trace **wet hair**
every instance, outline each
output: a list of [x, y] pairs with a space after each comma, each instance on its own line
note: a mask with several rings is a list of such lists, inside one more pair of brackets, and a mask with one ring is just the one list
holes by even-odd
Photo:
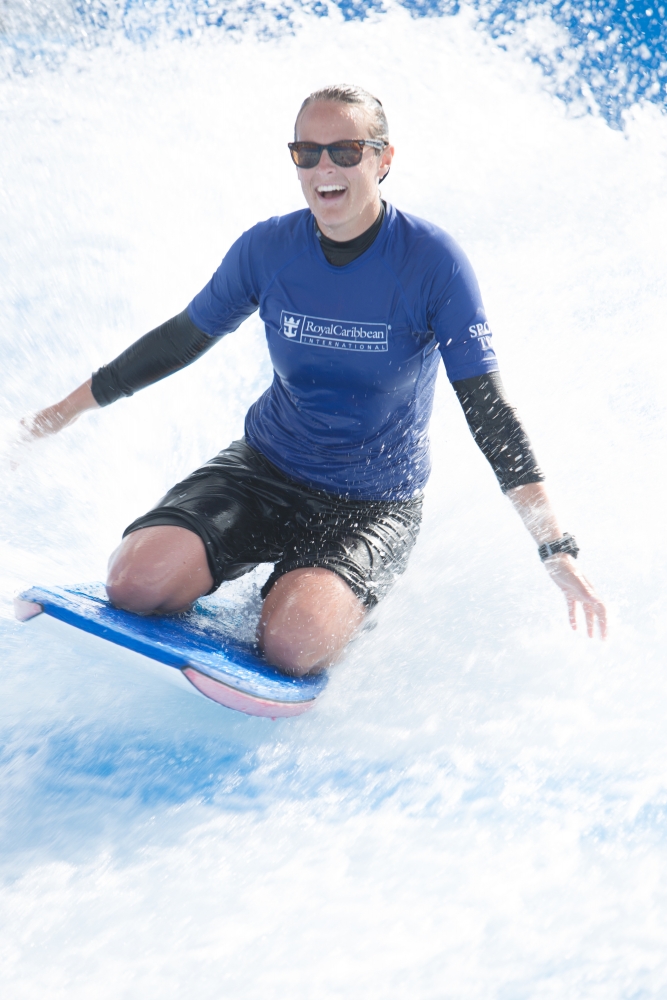
[[381, 140], [388, 145], [389, 139], [388, 121], [381, 102], [367, 91], [357, 85], [339, 84], [325, 87], [311, 93], [303, 102], [297, 116], [295, 124], [295, 140], [299, 119], [307, 107], [314, 103], [321, 101], [327, 101], [358, 106], [363, 108], [368, 113], [370, 138]]

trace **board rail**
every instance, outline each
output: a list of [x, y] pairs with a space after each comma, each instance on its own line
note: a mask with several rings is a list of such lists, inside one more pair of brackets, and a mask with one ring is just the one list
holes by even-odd
[[237, 638], [239, 606], [230, 601], [221, 603], [205, 598], [197, 602], [191, 611], [171, 616], [143, 616], [112, 607], [102, 584], [86, 584], [74, 587], [33, 587], [17, 596], [14, 602], [15, 617], [24, 622], [42, 613], [111, 642], [139, 653], [180, 672], [199, 693], [220, 705], [250, 715], [275, 719], [299, 715], [311, 709], [327, 682], [326, 674], [295, 678], [285, 675], [264, 660], [256, 644]]

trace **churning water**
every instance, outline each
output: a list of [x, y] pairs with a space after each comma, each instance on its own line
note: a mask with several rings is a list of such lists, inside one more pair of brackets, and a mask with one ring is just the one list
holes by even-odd
[[[107, 410], [85, 416], [59, 438], [26, 451], [15, 472], [5, 459], [1, 475], [0, 956], [4, 996], [15, 998], [153, 998], [507, 1000], [622, 1000], [667, 997], [667, 686], [663, 603], [667, 571], [664, 541], [667, 194], [667, 124], [660, 107], [667, 69], [662, 8], [601, 5], [449, 5], [160, 3], [21, 5], [3, 0], [0, 42], [5, 76], [0, 84], [2, 441], [7, 453], [19, 416], [60, 398], [135, 338], [184, 307], [243, 228], [302, 205], [286, 146], [300, 99], [319, 84], [350, 79], [380, 94], [388, 112], [397, 154], [385, 197], [453, 232], [471, 257], [481, 283], [507, 387], [531, 434], [563, 526], [579, 537], [583, 566], [611, 607], [611, 635], [605, 646], [568, 631], [564, 604], [471, 437], [442, 372], [432, 428], [434, 467], [422, 533], [408, 572], [379, 610], [378, 627], [355, 643], [311, 715], [275, 723], [243, 717], [164, 685], [129, 654], [43, 617], [21, 626], [11, 619], [11, 595], [29, 584], [101, 579], [123, 527], [181, 477], [240, 434], [245, 409], [271, 378], [260, 325], [254, 318], [193, 367]], [[251, 595], [269, 570], [240, 585]]]

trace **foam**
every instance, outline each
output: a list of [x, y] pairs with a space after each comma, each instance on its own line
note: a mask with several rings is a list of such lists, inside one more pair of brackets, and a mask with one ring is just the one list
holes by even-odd
[[660, 929], [667, 915], [659, 873], [664, 862], [665, 770], [661, 524], [665, 276], [665, 124], [655, 109], [635, 110], [624, 136], [593, 116], [576, 119], [542, 89], [538, 69], [484, 40], [468, 16], [416, 21], [396, 11], [368, 22], [312, 21], [296, 35], [264, 42], [254, 37], [96, 51], [51, 75], [8, 81], [0, 91], [2, 177], [2, 429], [7, 442], [16, 418], [58, 398], [141, 333], [183, 308], [242, 228], [302, 204], [285, 146], [302, 95], [331, 79], [351, 79], [382, 95], [398, 152], [386, 194], [394, 203], [443, 225], [461, 241], [476, 267], [496, 337], [505, 382], [528, 426], [565, 528], [577, 534], [585, 568], [611, 605], [613, 631], [605, 648], [569, 632], [562, 601], [473, 443], [454, 397], [441, 377], [433, 426], [434, 466], [423, 533], [408, 573], [380, 609], [378, 628], [355, 644], [310, 718], [275, 724], [241, 718], [159, 686], [119, 652], [76, 634], [66, 643], [53, 623], [14, 624], [8, 599], [24, 585], [99, 578], [124, 526], [180, 477], [240, 433], [245, 410], [271, 377], [258, 321], [252, 320], [199, 363], [132, 399], [82, 419], [58, 439], [27, 451], [18, 471], [2, 471], [2, 760], [3, 932], [0, 945], [6, 988], [15, 997], [315, 997], [605, 997], [659, 994], [667, 979]]

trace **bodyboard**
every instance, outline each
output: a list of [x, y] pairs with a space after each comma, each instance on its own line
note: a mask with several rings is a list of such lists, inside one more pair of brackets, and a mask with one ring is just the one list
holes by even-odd
[[182, 673], [201, 694], [226, 707], [251, 715], [275, 718], [298, 715], [310, 709], [328, 681], [325, 673], [299, 678], [289, 677], [266, 663], [256, 643], [238, 637], [244, 633], [243, 608], [238, 602], [207, 598], [198, 600], [190, 611], [171, 616], [142, 616], [113, 607], [108, 600], [103, 584], [90, 584], [72, 587], [33, 587], [15, 599], [15, 613], [18, 620], [25, 621], [43, 612], [70, 625], [142, 654]]

